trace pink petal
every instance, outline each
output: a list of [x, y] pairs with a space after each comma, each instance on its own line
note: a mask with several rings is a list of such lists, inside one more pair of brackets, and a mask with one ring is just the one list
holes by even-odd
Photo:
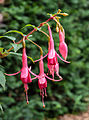
[[71, 63], [67, 61], [62, 59], [59, 54], [56, 55], [63, 61], [67, 63]]
[[30, 80], [33, 80], [37, 78], [38, 77], [35, 77]]
[[45, 58], [48, 54], [48, 52], [45, 56], [39, 59], [34, 61], [35, 62], [37, 62]]
[[40, 77], [34, 73], [30, 70], [28, 71], [33, 75], [37, 77]]
[[27, 78], [28, 74], [28, 67], [22, 67], [21, 72], [21, 79], [26, 78]]
[[10, 74], [4, 73], [5, 75], [10, 76], [16, 75], [21, 72], [21, 70], [16, 73]]
[[53, 79], [54, 79], [54, 66], [56, 65], [51, 65], [47, 64], [49, 70], [51, 75], [52, 75]]
[[63, 79], [61, 78], [60, 80], [56, 80], [51, 78], [46, 75], [46, 78], [53, 81], [61, 81]]
[[48, 53], [48, 57], [47, 61], [48, 59], [48, 64], [51, 65], [55, 65], [57, 61], [57, 57], [56, 52], [54, 49], [50, 49]]
[[28, 77], [26, 78], [28, 78], [27, 82], [29, 83], [33, 82], [32, 81], [29, 71], [28, 73]]
[[59, 74], [59, 63], [56, 63], [55, 68], [56, 75], [60, 78], [62, 78]]
[[48, 53], [48, 58], [51, 59], [55, 57], [55, 50], [54, 49], [50, 49]]

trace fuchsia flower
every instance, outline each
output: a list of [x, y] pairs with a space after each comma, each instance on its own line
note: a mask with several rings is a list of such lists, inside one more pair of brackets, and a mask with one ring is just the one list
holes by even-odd
[[26, 50], [27, 49], [23, 48], [22, 61], [22, 68], [19, 72], [11, 74], [6, 74], [5, 72], [5, 75], [10, 76], [16, 75], [17, 74], [21, 72], [20, 78], [22, 81], [23, 82], [26, 94], [27, 105], [29, 103], [28, 98], [27, 92], [28, 88], [28, 83], [31, 83], [32, 82], [31, 78], [28, 67], [27, 63], [27, 59]]
[[[40, 71], [38, 79], [38, 84], [40, 91], [40, 95], [42, 95], [43, 108], [44, 106], [45, 108], [44, 101], [44, 90], [45, 92], [45, 96], [47, 96], [46, 92], [47, 82], [46, 78], [45, 77], [44, 69], [43, 60], [41, 60], [39, 63], [39, 67]], [[40, 57], [42, 58], [42, 56]]]
[[[62, 59], [59, 55], [59, 53], [58, 55], [54, 48], [54, 42], [52, 36], [52, 34], [49, 24], [48, 27], [50, 38], [48, 49], [48, 53], [43, 57], [35, 61], [36, 62], [44, 58], [48, 55], [47, 61], [48, 59], [48, 64], [47, 65], [51, 75], [53, 76], [53, 80], [54, 78], [54, 72], [56, 72], [56, 74], [61, 80], [62, 78], [59, 74], [59, 64], [57, 60], [57, 56], [58, 57], [63, 61], [67, 63], [71, 63], [67, 61]], [[65, 36], [61, 36], [61, 39], [65, 39], [63, 37]]]
[[[55, 71], [57, 76], [60, 78], [62, 78], [59, 74], [59, 64], [57, 60], [57, 56], [58, 57], [63, 61], [68, 63], [70, 63], [66, 61], [61, 58], [57, 53], [54, 48], [54, 42], [52, 36], [52, 34], [49, 24], [48, 27], [50, 38], [49, 46], [48, 53], [48, 66], [49, 70], [53, 77], [54, 79], [54, 71]], [[61, 39], [65, 39], [63, 37], [65, 36], [61, 36]]]
[[62, 33], [61, 29], [59, 29], [59, 37], [60, 41], [59, 46], [59, 50], [63, 58], [66, 60], [68, 52], [68, 48], [66, 43], [65, 42], [65, 35], [64, 28]]
[[29, 72], [35, 76], [37, 76], [31, 80], [38, 78], [38, 85], [40, 90], [40, 94], [42, 97], [43, 107], [45, 107], [44, 100], [44, 96], [47, 96], [46, 89], [47, 85], [47, 81], [46, 78], [53, 81], [61, 81], [63, 79], [55, 80], [47, 76], [44, 72], [44, 67], [43, 60], [43, 56], [41, 54], [41, 58], [39, 59], [41, 59], [39, 63], [39, 67], [40, 71], [39, 75], [34, 74], [31, 70], [30, 68], [29, 71]]

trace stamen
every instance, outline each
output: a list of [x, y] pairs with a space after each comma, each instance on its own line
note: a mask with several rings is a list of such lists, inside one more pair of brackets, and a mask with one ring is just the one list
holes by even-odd
[[47, 97], [46, 87], [45, 90], [45, 96]]
[[26, 98], [27, 104], [29, 104], [28, 97], [27, 90], [26, 92]]
[[42, 98], [43, 108], [45, 108], [44, 99], [44, 90], [42, 88]]
[[40, 88], [40, 97], [42, 94], [42, 92]]
[[26, 84], [24, 84], [25, 91], [26, 95], [26, 100], [28, 105], [29, 104], [27, 91], [28, 89], [28, 85]]

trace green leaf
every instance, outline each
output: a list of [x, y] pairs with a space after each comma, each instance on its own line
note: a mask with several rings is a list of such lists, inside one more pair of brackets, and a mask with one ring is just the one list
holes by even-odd
[[6, 81], [5, 76], [1, 70], [0, 72], [0, 82], [1, 86], [5, 89], [5, 83]]
[[[0, 48], [0, 52], [3, 53], [1, 54], [8, 53], [8, 51], [3, 48]], [[4, 49], [4, 51], [2, 50]]]
[[17, 52], [21, 47], [22, 49], [22, 45], [21, 44], [17, 44], [11, 43], [11, 44], [13, 47], [15, 52]]
[[0, 108], [3, 114], [3, 109], [0, 103]]
[[16, 30], [11, 30], [7, 32], [4, 34], [13, 33], [14, 32], [22, 35], [23, 36], [25, 35], [21, 32]]
[[[15, 55], [22, 56], [22, 54], [13, 52], [8, 52], [11, 54]], [[27, 58], [29, 58], [34, 64], [34, 61], [31, 57], [27, 56]]]
[[[31, 35], [29, 35], [29, 38], [33, 36]], [[24, 36], [26, 36], [25, 33]]]
[[30, 26], [34, 28], [39, 31], [40, 31], [41, 28], [39, 28], [33, 25], [29, 24], [26, 25], [22, 28], [20, 29], [24, 29], [25, 27], [29, 27]]
[[3, 53], [3, 49], [5, 48], [0, 48], [0, 52]]
[[11, 40], [14, 40], [15, 42], [16, 38], [15, 37], [9, 36], [0, 36], [0, 38], [6, 37], [7, 38]]
[[52, 14], [48, 13], [46, 14], [50, 16], [50, 17], [53, 16]]

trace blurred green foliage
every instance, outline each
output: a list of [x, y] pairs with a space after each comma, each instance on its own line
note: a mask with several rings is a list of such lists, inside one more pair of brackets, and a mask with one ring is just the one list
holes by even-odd
[[[39, 93], [38, 84], [37, 80], [35, 80], [30, 84], [29, 85], [29, 93], [28, 91], [29, 99], [29, 105], [26, 104], [25, 96], [24, 91], [23, 85], [20, 79], [20, 75], [9, 77], [6, 76], [7, 81], [6, 82], [6, 86], [4, 91], [2, 87], [0, 87], [0, 102], [2, 105], [4, 110], [4, 114], [0, 113], [0, 120], [14, 120], [45, 120], [48, 118], [55, 118], [60, 115], [62, 115], [66, 113], [78, 113], [81, 111], [87, 110], [86, 109], [88, 105], [89, 97], [88, 99], [89, 93], [89, 56], [88, 58], [89, 52], [89, 1], [87, 0], [41, 0], [43, 1], [37, 0], [6, 0], [7, 2], [3, 5], [5, 6], [0, 6], [0, 10], [4, 16], [4, 20], [3, 24], [0, 29], [0, 35], [1, 35], [9, 30], [14, 30], [14, 29], [22, 31], [25, 34], [29, 33], [32, 28], [30, 27], [25, 28], [21, 30], [22, 27], [27, 24], [31, 24], [37, 26], [42, 22], [48, 19], [47, 13], [55, 13], [58, 9], [58, 8], [62, 9], [63, 12], [66, 12], [70, 15], [67, 17], [63, 17], [59, 20], [63, 26], [65, 30], [66, 36], [66, 42], [68, 45], [69, 52], [68, 59], [72, 62], [69, 64], [64, 63], [59, 60], [60, 64], [60, 73], [63, 77], [63, 81], [59, 82], [56, 82], [48, 81], [48, 85], [47, 90], [48, 96], [45, 100], [46, 108], [44, 109], [42, 108], [42, 104], [41, 99]], [[8, 57], [1, 59], [0, 60], [0, 71], [8, 73], [13, 73], [20, 70], [22, 65], [21, 64], [21, 56], [9, 55]], [[37, 43], [42, 47], [44, 51], [44, 56], [47, 52], [47, 38], [43, 34], [39, 32], [35, 32], [31, 38], [33, 40]], [[35, 60], [39, 58], [40, 56], [40, 52], [38, 48], [31, 43], [27, 41], [27, 55], [31, 57]], [[53, 37], [55, 41], [55, 46], [58, 53], [59, 40], [59, 36], [58, 35], [55, 31], [55, 22], [49, 22], [49, 23], [52, 27], [53, 33]], [[7, 49], [12, 46], [11, 45], [12, 41], [6, 38], [2, 38], [4, 39], [0, 39], [0, 47], [5, 47], [3, 48]], [[38, 64], [39, 63], [33, 64], [28, 58], [28, 62], [29, 66], [32, 65], [32, 71], [36, 73], [37, 74], [39, 73]], [[19, 41], [20, 38], [18, 34], [13, 34], [13, 37], [16, 37], [16, 41]], [[46, 60], [44, 60], [45, 72], [47, 73], [48, 69], [47, 68], [47, 64]], [[47, 27], [42, 27], [43, 31], [47, 31]], [[17, 52], [21, 53], [21, 49], [17, 51]], [[1, 80], [1, 75], [0, 78]]]

